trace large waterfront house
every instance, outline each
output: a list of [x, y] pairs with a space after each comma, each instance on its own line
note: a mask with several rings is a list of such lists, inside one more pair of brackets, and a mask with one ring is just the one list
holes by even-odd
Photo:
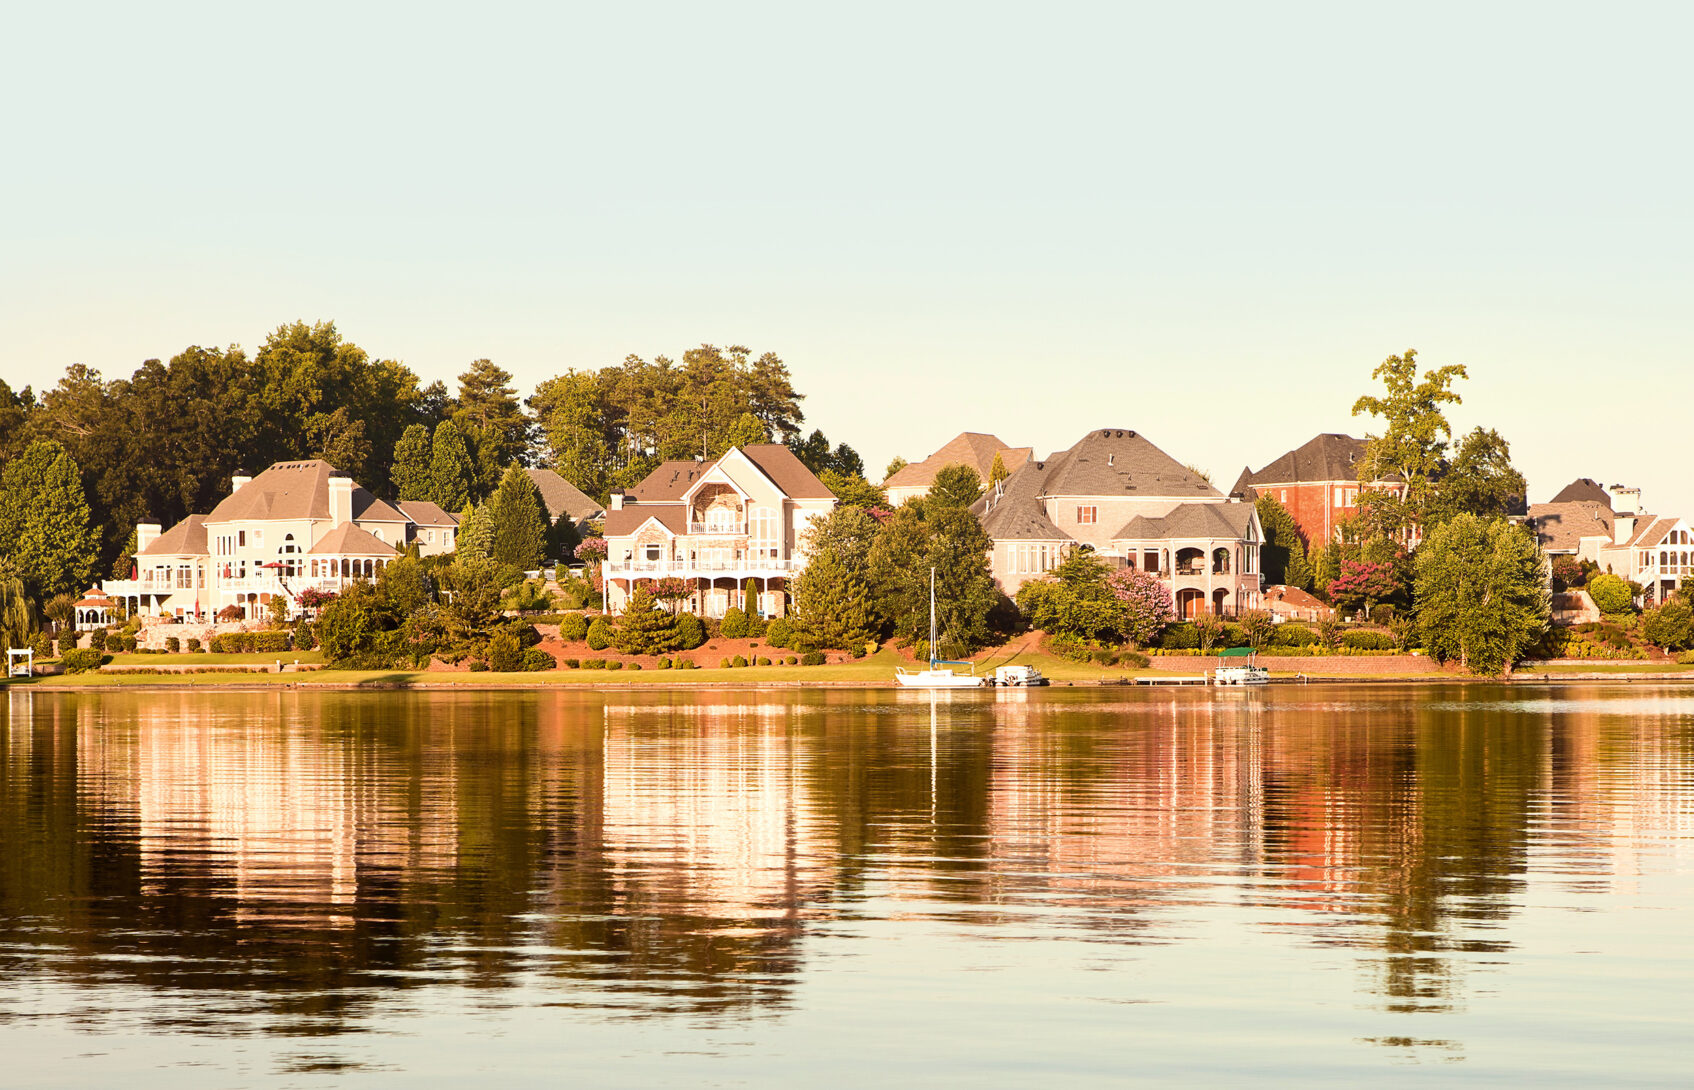
[[1250, 501], [1267, 494], [1275, 497], [1289, 513], [1308, 546], [1322, 546], [1337, 539], [1340, 525], [1357, 515], [1360, 489], [1357, 464], [1365, 451], [1365, 441], [1340, 433], [1323, 433], [1274, 460], [1258, 472], [1244, 467], [1231, 493]]
[[535, 486], [544, 506], [549, 524], [555, 526], [563, 519], [570, 521], [580, 533], [586, 530], [590, 522], [605, 518], [605, 508], [555, 471], [543, 468], [529, 468], [526, 472]]
[[975, 471], [980, 480], [987, 483], [997, 454], [1008, 473], [1017, 470], [1034, 455], [1031, 447], [1009, 447], [992, 434], [965, 432], [957, 436], [921, 462], [907, 464], [886, 479], [883, 486], [890, 505], [898, 506], [908, 500], [926, 495], [937, 474], [948, 465], [963, 465]]
[[1176, 461], [1138, 433], [1125, 429], [1105, 429], [1091, 432], [1071, 448], [1041, 461], [1028, 461], [973, 507], [992, 543], [991, 570], [1007, 595], [1057, 566], [1069, 549], [1086, 544], [1110, 565], [1153, 572], [1171, 591], [1180, 616], [1192, 617], [1201, 613], [1234, 614], [1260, 605], [1259, 548], [1264, 536], [1254, 505], [1227, 498], [1199, 474]]
[[290, 613], [299, 612], [299, 597], [308, 589], [335, 593], [355, 579], [371, 579], [411, 543], [426, 555], [454, 550], [457, 521], [434, 504], [422, 501], [384, 502], [322, 460], [275, 463], [255, 477], [234, 476], [230, 494], [207, 515], [190, 515], [165, 532], [158, 524], [139, 524], [132, 579], [104, 581], [103, 590], [132, 614], [206, 620], [233, 606], [245, 617], [261, 616], [276, 596], [287, 599]]
[[[787, 612], [789, 581], [805, 564], [805, 538], [810, 520], [833, 510], [836, 497], [785, 447], [774, 443], [732, 448], [716, 460], [664, 462], [628, 494], [613, 493], [603, 528], [608, 551], [602, 567], [607, 611], [620, 612], [639, 584], [674, 577], [685, 581], [690, 589], [680, 608], [709, 617], [720, 617], [732, 605], [773, 617]], [[749, 579], [755, 587], [750, 601], [744, 593]]]
[[1566, 556], [1596, 564], [1601, 569], [1641, 585], [1646, 601], [1662, 602], [1694, 574], [1694, 524], [1683, 518], [1655, 515], [1642, 510], [1640, 489], [1618, 485], [1605, 488], [1585, 477], [1572, 482], [1548, 503], [1530, 505], [1525, 521], [1548, 556]]

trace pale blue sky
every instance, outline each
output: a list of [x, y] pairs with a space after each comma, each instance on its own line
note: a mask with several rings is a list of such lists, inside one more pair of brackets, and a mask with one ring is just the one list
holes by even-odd
[[1322, 430], [1365, 431], [1348, 410], [1381, 357], [1415, 346], [1426, 363], [1470, 366], [1456, 425], [1491, 424], [1506, 434], [1538, 500], [1579, 474], [1642, 485], [1649, 506], [1694, 515], [1686, 445], [1694, 316], [1690, 42], [1694, 19], [1686, 5], [1093, 5], [464, 5], [42, 5], [4, 19], [5, 161], [0, 190], [0, 374], [15, 385], [51, 383], [73, 361], [116, 375], [195, 343], [256, 345], [282, 321], [332, 319], [359, 345], [441, 379], [488, 355], [530, 386], [560, 370], [680, 351], [702, 341], [778, 351], [807, 395], [808, 423], [858, 447], [877, 470], [895, 453], [919, 458], [962, 429], [986, 430], [1046, 453], [1099, 426], [1133, 427], [1225, 484]]

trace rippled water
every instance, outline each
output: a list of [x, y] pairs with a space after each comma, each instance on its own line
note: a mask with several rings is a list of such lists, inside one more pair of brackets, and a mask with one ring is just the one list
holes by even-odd
[[890, 692], [512, 693], [6, 693], [0, 734], [0, 1086], [231, 1086], [892, 1085], [987, 1086], [1356, 1082], [1687, 1085], [1694, 1024], [1694, 689], [1624, 686], [1275, 687], [1259, 692], [1079, 689], [930, 696]]

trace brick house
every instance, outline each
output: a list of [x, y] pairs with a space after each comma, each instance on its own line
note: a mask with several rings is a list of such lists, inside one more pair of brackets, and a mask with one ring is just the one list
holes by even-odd
[[1257, 472], [1244, 468], [1231, 493], [1251, 502], [1265, 493], [1274, 496], [1291, 515], [1308, 548], [1320, 547], [1336, 539], [1342, 523], [1358, 514], [1359, 483], [1357, 464], [1364, 456], [1365, 441], [1341, 433], [1324, 433], [1278, 458]]
[[1232, 500], [1135, 431], [1105, 428], [1088, 434], [1074, 446], [1043, 461], [1028, 461], [972, 508], [992, 543], [990, 565], [996, 581], [1007, 594], [1056, 567], [1069, 549], [1086, 544], [1111, 566], [1135, 568], [1155, 573], [1171, 591], [1181, 617], [1207, 612], [1231, 614], [1260, 605], [1259, 547], [1264, 535], [1253, 505]]

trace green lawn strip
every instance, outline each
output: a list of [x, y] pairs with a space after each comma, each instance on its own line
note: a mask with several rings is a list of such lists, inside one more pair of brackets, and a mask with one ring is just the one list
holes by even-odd
[[119, 653], [111, 656], [111, 665], [145, 666], [272, 665], [279, 660], [285, 663], [319, 664], [323, 662], [322, 652], [317, 650], [262, 653], [225, 654], [204, 652], [200, 653], [152, 654]]
[[1524, 674], [1663, 673], [1694, 673], [1694, 666], [1661, 662], [1629, 662], [1597, 661], [1583, 663], [1549, 664], [1534, 663], [1520, 667], [1515, 673]]

